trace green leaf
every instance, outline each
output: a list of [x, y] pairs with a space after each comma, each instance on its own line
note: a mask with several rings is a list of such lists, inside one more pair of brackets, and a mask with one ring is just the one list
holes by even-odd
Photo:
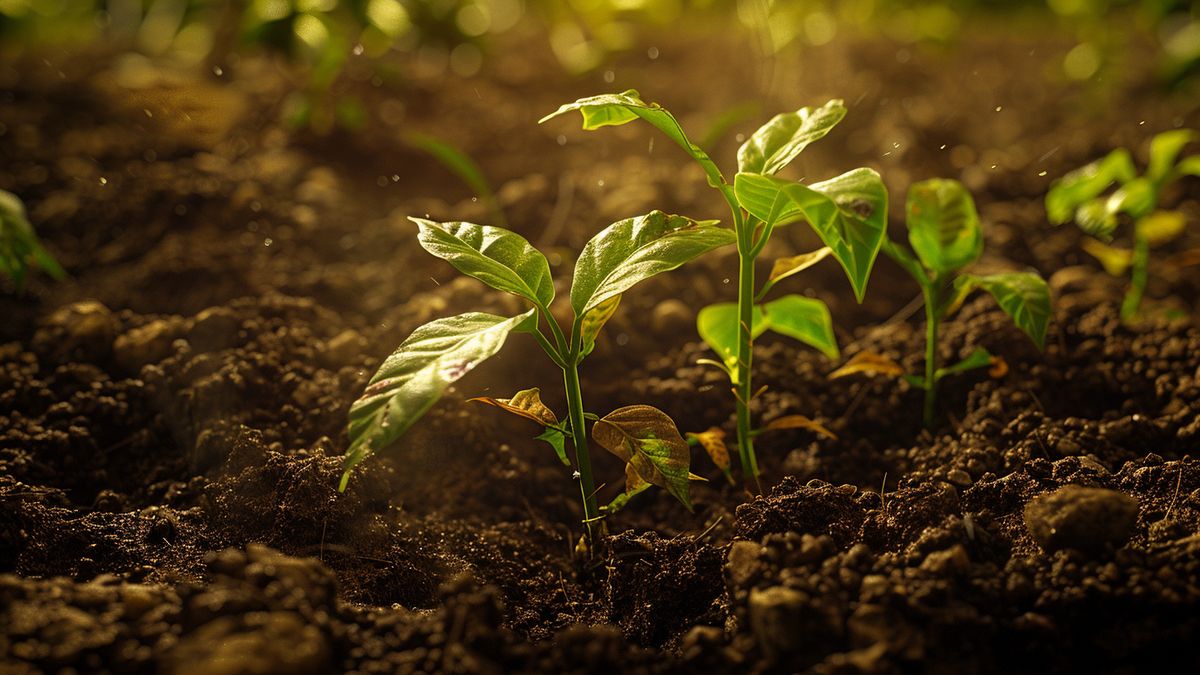
[[764, 320], [768, 330], [793, 338], [817, 349], [831, 359], [838, 357], [839, 352], [828, 307], [820, 300], [793, 294], [770, 301], [763, 306]]
[[547, 307], [554, 298], [554, 286], [547, 259], [521, 236], [499, 227], [483, 226], [465, 222], [438, 223], [420, 218], [409, 218], [420, 227], [418, 242], [431, 254], [447, 261], [461, 272], [480, 280], [494, 288], [523, 297], [542, 307]]
[[1080, 206], [1098, 196], [1106, 190], [1115, 182], [1123, 183], [1131, 180], [1137, 175], [1129, 151], [1119, 147], [1103, 158], [1068, 173], [1053, 183], [1045, 198], [1045, 204], [1048, 217], [1053, 224], [1059, 225], [1070, 221]]
[[956, 271], [977, 260], [983, 250], [983, 237], [978, 215], [971, 195], [958, 181], [947, 179], [931, 179], [914, 184], [909, 190], [906, 207], [908, 232], [910, 244], [926, 268], [942, 273]]
[[566, 438], [564, 433], [558, 429], [547, 427], [535, 439], [544, 441], [552, 447], [561, 462], [566, 466], [571, 466], [571, 462], [567, 456], [565, 446], [565, 442]]
[[[718, 303], [701, 308], [697, 318], [697, 330], [703, 341], [722, 359], [733, 381], [737, 382], [737, 350], [739, 338], [739, 318], [737, 303]], [[753, 307], [751, 339], [760, 336], [767, 328], [767, 324], [764, 320], [762, 308], [757, 305]]]
[[576, 264], [571, 291], [571, 302], [576, 317], [582, 317], [609, 299], [624, 292], [634, 285], [659, 273], [671, 270], [713, 249], [734, 243], [737, 237], [732, 231], [714, 226], [714, 221], [695, 221], [685, 217], [654, 211], [646, 215], [616, 222], [600, 232], [585, 245]]
[[739, 204], [757, 218], [765, 219], [778, 210], [775, 201], [781, 194], [799, 210], [844, 269], [859, 302], [863, 299], [868, 278], [882, 245], [886, 227], [887, 191], [878, 173], [871, 169], [859, 168], [829, 180], [808, 186], [757, 174], [739, 173], [735, 179], [735, 191]]
[[1146, 240], [1150, 246], [1158, 246], [1176, 239], [1184, 232], [1186, 225], [1186, 217], [1181, 211], [1170, 211], [1160, 210], [1149, 214], [1135, 222], [1136, 237]]
[[955, 280], [955, 292], [966, 292], [973, 288], [981, 288], [991, 294], [1003, 310], [1013, 319], [1014, 323], [1034, 341], [1040, 349], [1044, 349], [1051, 308], [1049, 290], [1045, 281], [1035, 273], [1025, 272], [1013, 272], [980, 276], [976, 275], [964, 275]]
[[637, 489], [638, 479], [665, 488], [691, 511], [689, 484], [690, 449], [670, 417], [660, 410], [646, 405], [634, 405], [617, 409], [599, 420], [593, 426], [592, 437], [601, 446], [627, 463], [636, 475], [628, 477], [627, 484]]
[[486, 177], [481, 169], [467, 154], [445, 141], [436, 137], [416, 132], [410, 132], [403, 135], [403, 140], [409, 145], [427, 153], [462, 180], [488, 207], [495, 221], [502, 226], [506, 226], [503, 212]]
[[986, 349], [979, 347], [974, 350], [969, 356], [953, 365], [937, 369], [934, 377], [935, 381], [940, 381], [943, 377], [971, 370], [990, 366], [993, 361], [993, 357]]
[[778, 114], [759, 129], [738, 149], [739, 172], [773, 175], [786, 166], [811, 143], [825, 136], [847, 113], [841, 100], [835, 99], [818, 108], [804, 107], [794, 112]]
[[1098, 260], [1108, 274], [1119, 277], [1124, 275], [1132, 264], [1133, 260], [1133, 251], [1111, 246], [1094, 239], [1085, 239], [1080, 243], [1084, 251]]
[[832, 253], [832, 249], [826, 246], [810, 252], [778, 259], [774, 263], [765, 284], [756, 296], [756, 300], [763, 298], [773, 287], [778, 282], [816, 264]]
[[1111, 240], [1118, 224], [1116, 213], [1108, 208], [1107, 200], [1101, 199], [1093, 199], [1080, 205], [1076, 212], [1075, 218], [1077, 226], [1084, 232], [1092, 236], [1107, 242]]
[[11, 278], [18, 291], [22, 289], [31, 262], [56, 280], [60, 281], [66, 278], [67, 274], [54, 258], [40, 245], [33, 227], [26, 215], [24, 205], [15, 194], [0, 189], [0, 270]]
[[1112, 214], [1126, 213], [1136, 220], [1146, 216], [1154, 210], [1157, 202], [1157, 194], [1153, 183], [1145, 178], [1136, 178], [1124, 184], [1111, 195], [1105, 204], [1105, 208]]
[[1153, 137], [1150, 144], [1149, 162], [1146, 174], [1146, 178], [1161, 187], [1169, 178], [1179, 154], [1187, 144], [1196, 139], [1196, 133], [1190, 129], [1177, 129], [1160, 133]]
[[1200, 176], [1200, 155], [1193, 155], [1180, 160], [1176, 167], [1176, 171], [1181, 175]]
[[622, 295], [616, 295], [607, 299], [585, 314], [580, 326], [581, 344], [581, 355], [586, 356], [594, 350], [596, 339], [599, 332], [616, 311], [621, 299]]
[[479, 364], [499, 351], [511, 331], [523, 328], [522, 324], [535, 318], [535, 308], [511, 318], [475, 312], [435, 320], [418, 328], [385, 360], [359, 399], [352, 404], [349, 413], [350, 446], [343, 464], [344, 472], [339, 489], [344, 491], [353, 468], [374, 452], [383, 449], [402, 435], [440, 398], [448, 386], [462, 377]]
[[711, 186], [719, 188], [726, 184], [717, 166], [703, 150], [688, 139], [680, 124], [671, 113], [657, 104], [644, 102], [636, 90], [628, 90], [619, 94], [606, 94], [583, 98], [561, 106], [554, 112], [539, 120], [539, 124], [557, 116], [577, 110], [582, 114], [584, 130], [593, 130], [606, 126], [622, 125], [640, 118], [646, 121], [661, 131], [682, 148], [702, 167]]

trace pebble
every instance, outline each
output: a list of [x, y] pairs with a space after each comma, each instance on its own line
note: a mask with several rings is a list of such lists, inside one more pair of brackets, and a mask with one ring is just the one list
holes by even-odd
[[1039, 496], [1025, 505], [1024, 516], [1027, 528], [1041, 547], [1049, 552], [1065, 549], [1073, 549], [1085, 553], [1096, 554], [1108, 546], [1119, 547], [1131, 537], [1138, 513], [1138, 502], [1132, 497], [1111, 489], [1066, 485], [1051, 493]]

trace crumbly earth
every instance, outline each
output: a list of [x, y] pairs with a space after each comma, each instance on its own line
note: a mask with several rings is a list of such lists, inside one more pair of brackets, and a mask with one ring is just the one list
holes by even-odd
[[[63, 285], [36, 278], [24, 294], [0, 293], [0, 671], [8, 673], [781, 672], [831, 673], [1192, 672], [1200, 661], [1200, 328], [1194, 319], [1165, 319], [1169, 309], [1199, 314], [1200, 274], [1186, 253], [1200, 247], [1200, 229], [1155, 252], [1149, 320], [1125, 327], [1115, 314], [1122, 287], [1080, 252], [1078, 232], [1048, 227], [1039, 201], [1050, 179], [1116, 145], [1141, 146], [1150, 131], [1200, 123], [1196, 92], [1163, 93], [1144, 84], [1153, 64], [1129, 64], [1139, 76], [1104, 89], [1069, 86], [1045, 74], [1073, 42], [1063, 36], [974, 30], [948, 51], [861, 40], [759, 62], [735, 39], [683, 33], [656, 41], [661, 58], [619, 57], [613, 85], [554, 76], [547, 53], [498, 52], [482, 76], [461, 82], [414, 72], [387, 87], [370, 86], [367, 67], [353, 63], [344, 86], [373, 112], [365, 132], [318, 137], [279, 126], [279, 102], [289, 84], [275, 64], [248, 58], [219, 78], [186, 75], [117, 56], [86, 54], [0, 65], [0, 187], [23, 196], [45, 241], [73, 276]], [[572, 254], [601, 225], [657, 207], [705, 218], [722, 214], [699, 173], [664, 141], [637, 125], [586, 135], [567, 122], [535, 126], [538, 116], [580, 95], [632, 87], [670, 106], [694, 130], [734, 103], [757, 96], [764, 112], [844, 97], [852, 110], [841, 127], [805, 153], [794, 176], [825, 177], [864, 163], [879, 168], [890, 185], [896, 224], [911, 180], [957, 176], [974, 191], [989, 232], [983, 268], [1034, 267], [1050, 279], [1057, 307], [1043, 354], [984, 296], [970, 300], [944, 328], [943, 359], [985, 347], [1008, 363], [1006, 374], [969, 373], [944, 382], [938, 426], [921, 429], [919, 393], [896, 379], [825, 377], [838, 364], [793, 343], [764, 337], [756, 351], [758, 419], [803, 413], [823, 423], [837, 438], [791, 430], [761, 437], [764, 494], [748, 496], [697, 455], [693, 514], [662, 493], [645, 493], [607, 523], [611, 537], [590, 559], [578, 554], [577, 486], [526, 424], [462, 402], [536, 385], [559, 411], [558, 374], [524, 335], [466, 379], [387, 455], [371, 459], [342, 495], [337, 490], [347, 408], [384, 357], [418, 324], [469, 309], [515, 314], [521, 304], [452, 273], [417, 247], [406, 215], [489, 221], [489, 212], [440, 168], [396, 139], [413, 128], [451, 140], [480, 160], [513, 227], [550, 252], [557, 275], [567, 278]], [[733, 426], [725, 375], [695, 363], [707, 353], [691, 335], [696, 307], [732, 297], [733, 258], [721, 252], [630, 292], [583, 372], [590, 411], [643, 402], [666, 409], [684, 431]], [[795, 286], [830, 303], [846, 357], [867, 349], [918, 367], [923, 327], [905, 308], [918, 290], [884, 259], [859, 306], [831, 261], [805, 273]], [[815, 247], [815, 238], [797, 226], [779, 234], [766, 258]], [[1167, 196], [1197, 222], [1200, 185], [1192, 179]], [[623, 483], [615, 458], [596, 457], [607, 498]], [[727, 136], [713, 155], [728, 162], [737, 143]], [[746, 71], [767, 84], [748, 93]]]

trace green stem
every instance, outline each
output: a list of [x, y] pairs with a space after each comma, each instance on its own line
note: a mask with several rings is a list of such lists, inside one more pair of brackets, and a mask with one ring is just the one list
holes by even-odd
[[739, 325], [737, 359], [737, 381], [735, 387], [737, 414], [737, 441], [740, 459], [745, 481], [752, 481], [757, 492], [762, 492], [753, 442], [751, 415], [749, 406], [752, 395], [752, 327], [754, 303], [754, 259], [750, 253], [750, 236], [739, 232], [739, 273], [738, 306]]
[[1136, 234], [1132, 261], [1131, 284], [1123, 300], [1121, 308], [1121, 319], [1126, 322], [1132, 321], [1136, 317], [1144, 294], [1148, 278], [1149, 244], [1148, 240], [1144, 235]]
[[578, 369], [579, 358], [573, 354], [567, 360], [567, 366], [563, 368], [565, 390], [568, 404], [572, 441], [575, 452], [575, 461], [579, 476], [581, 494], [584, 512], [584, 522], [587, 529], [588, 542], [593, 544], [596, 540], [595, 526], [598, 521], [599, 513], [587, 439], [586, 426]]
[[927, 428], [932, 428], [934, 422], [936, 409], [936, 394], [937, 346], [940, 318], [937, 310], [940, 280], [936, 275], [929, 285], [922, 284], [922, 290], [925, 302], [926, 326], [925, 383], [924, 408], [924, 423]]

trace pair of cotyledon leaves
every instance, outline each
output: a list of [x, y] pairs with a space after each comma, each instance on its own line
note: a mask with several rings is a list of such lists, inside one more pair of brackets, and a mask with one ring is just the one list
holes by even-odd
[[[351, 445], [344, 463], [343, 490], [352, 469], [374, 451], [383, 448], [405, 433], [441, 396], [449, 385], [499, 351], [511, 331], [537, 331], [538, 312], [547, 308], [554, 298], [554, 287], [547, 259], [521, 236], [501, 228], [459, 222], [441, 223], [413, 218], [419, 228], [419, 243], [430, 253], [449, 262], [454, 268], [499, 290], [523, 297], [535, 307], [513, 318], [473, 312], [436, 320], [417, 328], [382, 365], [363, 394], [351, 407], [349, 432]], [[575, 266], [570, 301], [576, 318], [572, 338], [579, 348], [575, 358], [581, 359], [594, 347], [595, 337], [625, 291], [642, 280], [673, 269], [706, 252], [734, 242], [736, 235], [710, 221], [699, 221], [655, 211], [643, 216], [622, 220], [607, 227], [586, 244]]]

